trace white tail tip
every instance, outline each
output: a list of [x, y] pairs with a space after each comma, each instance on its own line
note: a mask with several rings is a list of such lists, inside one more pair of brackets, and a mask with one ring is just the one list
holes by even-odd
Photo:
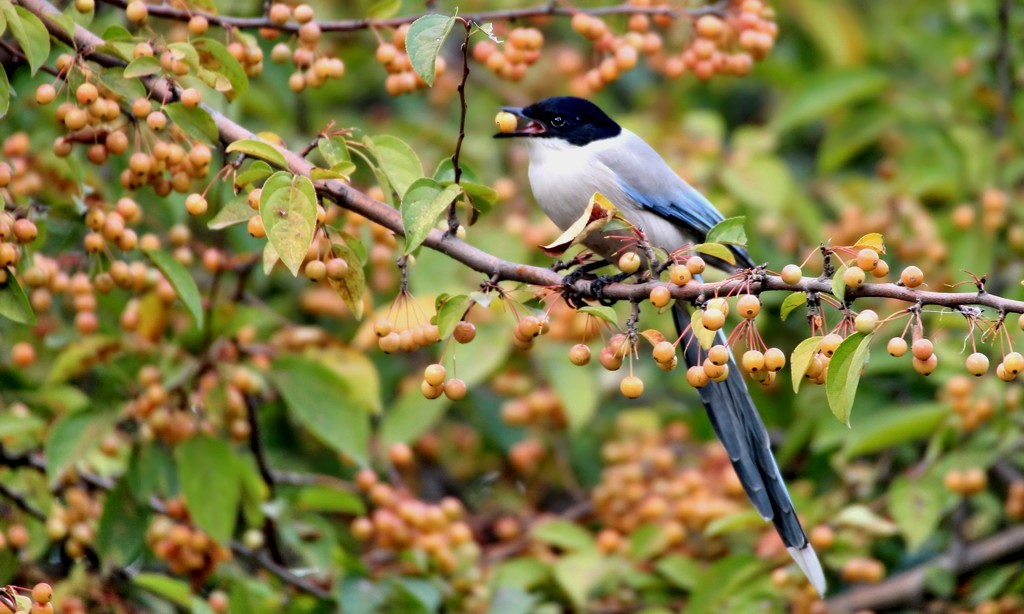
[[815, 552], [809, 544], [802, 548], [788, 547], [788, 551], [801, 570], [821, 597], [824, 597], [826, 590], [826, 582], [823, 569]]

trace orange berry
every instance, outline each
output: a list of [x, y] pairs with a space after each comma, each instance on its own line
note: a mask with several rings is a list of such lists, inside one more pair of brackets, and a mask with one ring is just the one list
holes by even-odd
[[756, 296], [747, 294], [739, 297], [736, 305], [740, 316], [746, 319], [751, 319], [757, 316], [761, 307], [760, 299]]
[[35, 348], [30, 344], [26, 342], [18, 342], [13, 345], [11, 349], [11, 360], [17, 367], [26, 368], [35, 363], [36, 357]]
[[623, 395], [628, 398], [633, 399], [637, 398], [643, 394], [644, 386], [642, 379], [636, 376], [631, 375], [624, 378], [620, 383], [620, 390]]
[[634, 273], [639, 269], [642, 262], [640, 256], [630, 250], [621, 255], [618, 261], [618, 268], [625, 273], [630, 274]]
[[708, 359], [712, 364], [720, 366], [725, 364], [729, 361], [730, 355], [728, 348], [723, 345], [715, 345], [710, 348], [707, 355]]
[[798, 283], [802, 278], [802, 268], [795, 264], [786, 264], [783, 268], [780, 275], [784, 283], [792, 285]]
[[591, 350], [586, 344], [580, 343], [575, 345], [570, 349], [569, 356], [570, 360], [574, 365], [581, 366], [586, 365], [591, 360]]
[[467, 387], [464, 381], [460, 379], [454, 378], [444, 382], [444, 394], [451, 400], [455, 401], [463, 399], [466, 395], [467, 391]]
[[765, 368], [771, 372], [778, 372], [785, 366], [786, 360], [786, 355], [780, 348], [769, 348], [764, 352]]
[[932, 342], [926, 338], [916, 339], [912, 344], [911, 351], [914, 357], [922, 361], [927, 359], [934, 354], [934, 347]]
[[460, 321], [455, 327], [453, 334], [453, 338], [458, 342], [464, 344], [471, 342], [476, 337], [476, 328], [474, 324], [464, 321]]
[[859, 251], [856, 258], [856, 262], [858, 267], [867, 272], [873, 271], [879, 262], [879, 255], [874, 249], [866, 248]]
[[974, 352], [968, 356], [965, 362], [965, 365], [969, 373], [977, 377], [984, 375], [987, 371], [989, 367], [989, 359], [985, 354], [978, 352]]
[[851, 266], [844, 271], [843, 275], [843, 279], [847, 287], [858, 288], [862, 286], [865, 281], [865, 271], [858, 266]]
[[912, 265], [905, 268], [901, 273], [900, 280], [903, 285], [909, 288], [914, 288], [919, 286], [923, 281], [923, 274], [920, 268]]
[[692, 275], [700, 275], [705, 269], [706, 265], [704, 260], [698, 256], [692, 256], [686, 260], [686, 266]]
[[687, 266], [678, 264], [672, 266], [670, 269], [670, 279], [672, 283], [680, 286], [684, 286], [692, 280], [692, 274]]
[[441, 363], [436, 363], [427, 366], [424, 371], [424, 381], [432, 386], [436, 386], [440, 385], [444, 382], [446, 374], [446, 369]]
[[649, 296], [650, 301], [654, 307], [662, 308], [668, 305], [671, 300], [671, 293], [667, 286], [659, 285], [653, 288], [650, 293]]
[[56, 95], [56, 88], [51, 84], [41, 84], [36, 91], [36, 100], [39, 105], [47, 105], [55, 99]]
[[707, 385], [709, 378], [704, 368], [694, 365], [696, 366], [689, 367], [686, 374], [686, 378], [688, 383], [695, 388], [701, 388]]
[[887, 344], [887, 351], [894, 357], [901, 357], [906, 354], [908, 347], [906, 340], [901, 337], [892, 337]]

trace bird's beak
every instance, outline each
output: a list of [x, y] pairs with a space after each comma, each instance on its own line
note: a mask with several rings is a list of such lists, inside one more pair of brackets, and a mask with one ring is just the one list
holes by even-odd
[[514, 115], [518, 118], [526, 121], [526, 123], [519, 126], [512, 132], [495, 134], [494, 138], [528, 137], [541, 135], [547, 132], [547, 128], [543, 122], [529, 117], [525, 115], [523, 107], [507, 107], [501, 107], [502, 111], [510, 113]]

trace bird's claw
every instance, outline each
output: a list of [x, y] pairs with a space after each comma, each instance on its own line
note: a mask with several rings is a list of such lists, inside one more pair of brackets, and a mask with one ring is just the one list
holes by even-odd
[[612, 275], [601, 275], [591, 282], [591, 291], [594, 297], [602, 305], [609, 306], [614, 304], [614, 301], [607, 299], [604, 295], [604, 291], [605, 287], [613, 283], [621, 282], [629, 277], [632, 273], [620, 273]]

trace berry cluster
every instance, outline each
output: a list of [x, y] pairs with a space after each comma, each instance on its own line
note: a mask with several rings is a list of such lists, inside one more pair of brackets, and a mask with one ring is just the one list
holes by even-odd
[[693, 556], [712, 556], [722, 554], [728, 544], [724, 539], [699, 537], [706, 526], [714, 520], [734, 513], [745, 505], [744, 490], [729, 461], [727, 454], [720, 444], [700, 444], [692, 441], [687, 427], [681, 423], [674, 423], [661, 430], [642, 430], [622, 428], [623, 436], [605, 444], [602, 451], [605, 464], [600, 483], [593, 491], [592, 497], [595, 513], [604, 528], [598, 535], [598, 547], [608, 554], [626, 551], [628, 547], [628, 535], [640, 525], [655, 524], [659, 526], [667, 547]]
[[[461, 599], [482, 599], [484, 587], [475, 580], [476, 565], [480, 557], [480, 548], [469, 525], [465, 520], [465, 509], [459, 500], [447, 497], [436, 503], [428, 503], [417, 499], [410, 493], [380, 481], [372, 470], [366, 469], [359, 472], [356, 478], [357, 485], [366, 496], [372, 510], [366, 515], [355, 518], [350, 525], [351, 534], [365, 544], [367, 551], [395, 553], [394, 562], [404, 574], [415, 575], [439, 574], [447, 579]], [[406, 446], [402, 451], [391, 450], [390, 455], [394, 461], [396, 455], [404, 458], [408, 450]], [[385, 568], [377, 568], [377, 572], [386, 572]]]
[[64, 540], [64, 549], [68, 556], [75, 558], [82, 557], [95, 540], [99, 518], [102, 512], [103, 502], [81, 487], [74, 486], [66, 489], [64, 493], [64, 506], [54, 505], [46, 521], [46, 533], [52, 541]]
[[[288, 83], [290, 89], [295, 92], [300, 92], [307, 88], [320, 88], [330, 79], [340, 79], [345, 75], [346, 69], [344, 62], [338, 57], [331, 57], [317, 51], [322, 35], [320, 26], [315, 20], [314, 8], [307, 4], [300, 4], [293, 7], [283, 3], [275, 3], [269, 6], [268, 16], [271, 22], [278, 26], [283, 26], [293, 20], [300, 25], [297, 36], [297, 44], [293, 49], [291, 44], [284, 42], [277, 42], [271, 50], [271, 61], [280, 64], [291, 62], [297, 70], [289, 76]], [[260, 29], [261, 36], [267, 40], [275, 40], [280, 34], [280, 30], [273, 28]]]
[[167, 515], [156, 516], [149, 527], [146, 536], [147, 543], [154, 554], [160, 559], [166, 562], [171, 573], [189, 576], [198, 581], [205, 580], [217, 565], [232, 558], [231, 550], [216, 543], [207, 534], [192, 526], [188, 519], [188, 511], [180, 500], [175, 499], [167, 502]]
[[488, 39], [477, 43], [472, 50], [472, 56], [474, 60], [486, 66], [489, 70], [500, 78], [512, 81], [519, 81], [524, 78], [529, 67], [540, 59], [543, 42], [543, 34], [535, 28], [514, 28], [507, 35], [506, 45], [501, 49], [494, 41]]
[[[440, 341], [437, 325], [425, 322], [415, 325], [403, 327], [389, 319], [381, 318], [374, 323], [374, 332], [378, 338], [378, 346], [381, 351], [389, 354], [399, 352], [408, 353]], [[471, 330], [467, 327], [462, 327], [461, 330]], [[475, 335], [475, 328], [473, 328], [471, 333]], [[469, 336], [470, 333], [464, 333], [463, 336]], [[470, 323], [465, 323], [472, 327]]]
[[531, 390], [525, 394], [508, 400], [501, 406], [501, 416], [503, 421], [510, 426], [524, 427], [528, 426], [547, 427], [562, 429], [567, 425], [567, 417], [563, 403], [557, 394], [549, 388], [545, 387]]
[[[381, 40], [376, 50], [376, 60], [384, 67], [388, 74], [385, 83], [385, 88], [389, 95], [394, 96], [410, 93], [428, 86], [414, 69], [406, 50], [406, 39], [410, 24], [404, 24], [393, 31], [390, 44]], [[435, 73], [438, 77], [446, 71], [447, 64], [443, 57], [438, 55], [435, 61]]]

